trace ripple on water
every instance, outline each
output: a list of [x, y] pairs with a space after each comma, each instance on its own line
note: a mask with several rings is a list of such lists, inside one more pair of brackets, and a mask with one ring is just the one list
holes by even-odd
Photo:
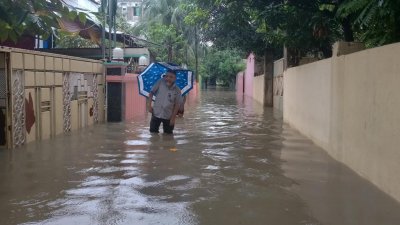
[[232, 146], [230, 145], [234, 144], [234, 142], [204, 142], [201, 144], [208, 146], [208, 147], [221, 146]]
[[110, 191], [110, 187], [108, 186], [99, 186], [101, 187], [96, 186], [92, 187], [93, 186], [86, 186], [88, 187], [75, 188], [67, 190], [64, 192], [70, 197], [74, 196], [77, 197], [84, 197], [82, 196], [89, 197], [101, 197], [105, 196], [108, 191]]
[[165, 182], [176, 181], [188, 179], [190, 179], [190, 177], [182, 175], [171, 175], [173, 176], [169, 176], [164, 179]]
[[103, 158], [116, 158], [122, 155], [120, 154], [111, 154], [101, 153], [97, 153], [96, 156]]
[[220, 168], [220, 166], [210, 165], [207, 166], [203, 169], [210, 170], [219, 170]]
[[[368, 206], [365, 201], [354, 204], [347, 197], [355, 194], [354, 199], [366, 199], [356, 193], [344, 194], [349, 191], [332, 192], [332, 184], [338, 182], [337, 187], [361, 187], [364, 194], [369, 194], [367, 182], [343, 183], [359, 179], [331, 161], [319, 158], [312, 142], [282, 123], [281, 119], [257, 110], [254, 104], [246, 105], [242, 100], [238, 104], [233, 93], [211, 92], [201, 92], [200, 104], [191, 104], [184, 119], [178, 120], [175, 135], [151, 135], [148, 130], [149, 116], [131, 123], [96, 125], [89, 137], [85, 131], [76, 133], [79, 139], [73, 139], [74, 134], [29, 146], [36, 151], [26, 151], [27, 155], [21, 155], [23, 151], [13, 151], [12, 157], [0, 157], [4, 170], [0, 170], [0, 195], [1, 209], [0, 224], [59, 225], [79, 224], [108, 225], [140, 225], [159, 224], [174, 225], [279, 224], [316, 224], [311, 217], [314, 213], [312, 206], [329, 205], [322, 214], [339, 219], [325, 222], [332, 224], [346, 224], [339, 220], [345, 214], [343, 221], [359, 221], [371, 224], [397, 224], [398, 218], [391, 223], [378, 221], [396, 215], [391, 204], [387, 207], [379, 201], [378, 207]], [[309, 185], [311, 191], [320, 190], [315, 196], [309, 195], [307, 189]], [[75, 150], [62, 145], [71, 141]], [[57, 151], [53, 150], [54, 143], [58, 141]], [[306, 191], [304, 195], [298, 193], [299, 188]], [[374, 222], [366, 221], [374, 217], [378, 217]], [[303, 155], [308, 161], [298, 160]], [[41, 196], [34, 193], [46, 193]], [[335, 200], [338, 195], [341, 201]], [[345, 207], [350, 203], [353, 207]], [[52, 144], [49, 148], [46, 143]], [[38, 176], [25, 176], [33, 174]]]
[[105, 159], [101, 160], [98, 159], [94, 160], [93, 161], [93, 162], [98, 163], [110, 163], [118, 161], [115, 159]]
[[132, 177], [130, 178], [121, 180], [120, 183], [122, 185], [124, 185], [134, 187], [139, 187], [146, 186], [146, 183], [144, 179], [139, 177]]
[[227, 161], [233, 158], [233, 157], [229, 152], [229, 150], [234, 149], [231, 147], [226, 147], [228, 148], [215, 149], [207, 148], [202, 151], [203, 156], [209, 157], [210, 158], [215, 161]]
[[126, 150], [125, 152], [129, 153], [133, 153], [142, 154], [148, 153], [148, 150]]
[[138, 154], [129, 154], [125, 155], [125, 158], [130, 159], [145, 159], [147, 156], [145, 154], [141, 153], [136, 153]]
[[147, 130], [144, 132], [139, 134], [138, 137], [145, 139], [148, 139], [152, 137], [152, 136]]
[[104, 186], [115, 185], [119, 184], [120, 179], [111, 179], [113, 178], [107, 179], [103, 177], [100, 177], [96, 176], [96, 178], [89, 177], [83, 182], [82, 182], [80, 186], [82, 187], [93, 186]]
[[120, 163], [123, 164], [143, 164], [144, 162], [145, 161], [138, 159], [140, 160], [136, 159], [124, 159], [126, 160], [121, 160]]
[[148, 141], [140, 140], [128, 140], [124, 142], [126, 145], [133, 146], [145, 146], [149, 144]]
[[182, 140], [177, 140], [177, 145], [181, 145], [190, 143], [190, 141], [186, 139]]

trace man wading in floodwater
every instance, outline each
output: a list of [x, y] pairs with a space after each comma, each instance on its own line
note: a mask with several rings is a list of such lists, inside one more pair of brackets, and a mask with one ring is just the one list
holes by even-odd
[[[164, 133], [171, 134], [173, 133], [175, 122], [176, 116], [180, 106], [181, 100], [181, 90], [177, 87], [175, 83], [176, 79], [176, 75], [175, 71], [168, 70], [165, 76], [162, 78], [152, 87], [147, 104], [148, 111], [152, 114], [150, 125], [150, 133], [159, 133], [159, 128], [161, 123], [163, 123], [163, 127]], [[152, 99], [154, 95], [156, 96], [155, 101], [152, 107]]]

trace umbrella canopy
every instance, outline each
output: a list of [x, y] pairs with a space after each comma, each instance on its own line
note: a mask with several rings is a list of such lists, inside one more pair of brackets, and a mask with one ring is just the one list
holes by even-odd
[[144, 95], [142, 96], [148, 97], [151, 90], [154, 85], [168, 70], [172, 70], [176, 72], [176, 84], [181, 90], [181, 94], [184, 95], [188, 93], [193, 87], [193, 75], [192, 71], [183, 68], [175, 65], [161, 62], [156, 62], [151, 64], [138, 76], [139, 90], [139, 94]]

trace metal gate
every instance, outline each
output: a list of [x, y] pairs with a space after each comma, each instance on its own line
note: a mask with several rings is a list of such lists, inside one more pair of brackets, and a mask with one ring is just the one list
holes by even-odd
[[8, 127], [9, 123], [9, 116], [10, 116], [8, 112], [9, 106], [8, 108], [9, 103], [8, 94], [8, 86], [7, 82], [9, 77], [10, 70], [9, 61], [9, 53], [7, 52], [0, 52], [0, 148], [7, 148], [10, 143], [9, 141], [11, 136], [10, 135]]

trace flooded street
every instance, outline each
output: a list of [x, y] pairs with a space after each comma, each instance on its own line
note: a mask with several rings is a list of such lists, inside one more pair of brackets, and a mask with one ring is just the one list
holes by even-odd
[[65, 225], [150, 225], [154, 224], [177, 225], [233, 225], [237, 224], [252, 225], [315, 225], [319, 224], [346, 225], [394, 225], [400, 223], [400, 204], [341, 164], [335, 161], [309, 140], [283, 123], [280, 113], [268, 108], [264, 109], [252, 101], [227, 91], [203, 91], [197, 99], [191, 99], [186, 108], [185, 119], [178, 119], [174, 135], [152, 135], [148, 133], [149, 116], [139, 117], [132, 122], [99, 125], [48, 141], [34, 143], [12, 151], [0, 150], [0, 225], [28, 224]]

